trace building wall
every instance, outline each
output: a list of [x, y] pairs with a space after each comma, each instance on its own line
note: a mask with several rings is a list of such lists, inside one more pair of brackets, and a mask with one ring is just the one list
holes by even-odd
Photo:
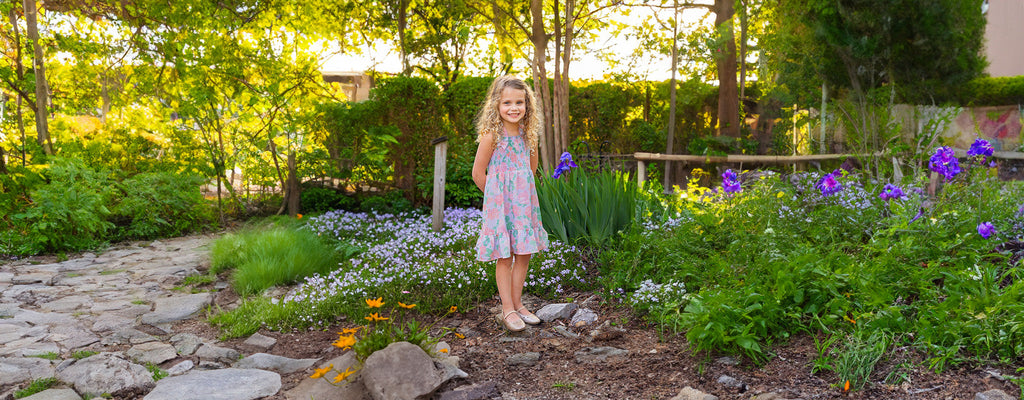
[[991, 77], [1024, 76], [1024, 0], [989, 0], [987, 14], [986, 12], [987, 24], [985, 34], [985, 51], [989, 64], [987, 71]]

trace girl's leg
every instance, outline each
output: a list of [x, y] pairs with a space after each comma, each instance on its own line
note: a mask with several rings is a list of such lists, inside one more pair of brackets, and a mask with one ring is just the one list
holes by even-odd
[[513, 263], [513, 257], [498, 259], [495, 272], [495, 277], [502, 309], [501, 315], [502, 321], [508, 329], [515, 331], [522, 330], [526, 326], [515, 311], [513, 297], [514, 278], [512, 265]]
[[531, 254], [514, 255], [514, 265], [512, 269], [511, 295], [512, 305], [517, 310], [523, 307], [521, 299], [524, 286], [528, 271]]

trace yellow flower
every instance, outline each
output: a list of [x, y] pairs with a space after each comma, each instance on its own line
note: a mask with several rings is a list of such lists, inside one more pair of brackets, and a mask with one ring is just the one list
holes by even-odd
[[368, 316], [364, 318], [372, 322], [389, 320], [388, 319], [390, 318], [379, 316], [379, 313], [374, 313], [369, 316]]
[[329, 364], [328, 366], [320, 369], [315, 369], [315, 373], [314, 374], [310, 376], [310, 378], [315, 379], [317, 379], [324, 376], [325, 374], [333, 369], [333, 364]]
[[455, 306], [451, 306], [449, 310], [449, 313], [453, 313], [457, 311], [457, 307]]
[[352, 336], [340, 336], [338, 340], [332, 344], [335, 346], [342, 349], [346, 349], [350, 348], [356, 343], [356, 339]]
[[462, 339], [466, 338], [465, 337], [463, 334], [456, 332], [454, 334], [457, 338]]
[[362, 327], [358, 327], [354, 328], [350, 328], [342, 329], [344, 330], [338, 334], [343, 335], [353, 335]]
[[369, 308], [378, 308], [386, 304], [382, 301], [382, 297], [380, 297], [376, 299], [367, 299], [365, 300]]
[[401, 302], [398, 302], [399, 307], [407, 309], [411, 309], [415, 307], [417, 305], [415, 304], [405, 304]]
[[352, 371], [351, 368], [347, 368], [346, 371], [339, 373], [333, 380], [334, 384], [340, 382], [345, 379], [349, 376], [355, 373], [355, 371]]
[[448, 353], [449, 351], [449, 349], [445, 348], [443, 348], [439, 350], [439, 352], [444, 353]]
[[782, 191], [780, 191], [779, 193], [778, 191], [777, 198], [781, 198], [785, 196], [785, 193]]

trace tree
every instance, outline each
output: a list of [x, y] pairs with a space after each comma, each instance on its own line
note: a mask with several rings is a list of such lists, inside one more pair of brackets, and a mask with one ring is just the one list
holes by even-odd
[[48, 127], [48, 102], [49, 94], [45, 70], [45, 57], [38, 32], [37, 13], [35, 0], [23, 0], [28, 39], [34, 49], [33, 56], [33, 73], [35, 77], [36, 113], [35, 117], [37, 133], [37, 141], [47, 155], [53, 155], [52, 147]]

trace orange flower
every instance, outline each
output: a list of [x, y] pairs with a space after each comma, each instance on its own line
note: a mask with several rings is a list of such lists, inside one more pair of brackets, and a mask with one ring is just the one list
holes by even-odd
[[411, 309], [415, 307], [417, 305], [415, 304], [405, 304], [401, 302], [398, 302], [399, 307], [407, 309]]
[[451, 306], [449, 310], [449, 313], [453, 313], [457, 311], [457, 307], [455, 306]]
[[378, 313], [374, 313], [369, 316], [368, 316], [364, 318], [372, 322], [383, 321], [390, 319], [386, 317], [380, 317]]
[[343, 329], [343, 331], [338, 333], [341, 335], [353, 335], [362, 327], [358, 327], [354, 328], [349, 328]]
[[301, 219], [303, 216], [302, 214], [297, 214], [297, 219]]
[[856, 320], [846, 315], [843, 315], [844, 320], [845, 320], [848, 322], [855, 324], [856, 322]]
[[345, 372], [342, 372], [337, 375], [333, 380], [334, 383], [338, 383], [345, 379], [349, 376], [355, 373], [355, 371], [352, 371], [351, 368], [347, 368]]
[[332, 344], [335, 346], [344, 350], [350, 348], [356, 343], [356, 339], [352, 336], [340, 336], [338, 340]]
[[850, 381], [848, 380], [847, 379], [844, 385], [844, 392], [845, 392], [849, 391], [850, 387]]
[[454, 334], [457, 338], [462, 339], [466, 338], [465, 337], [463, 334], [456, 332]]
[[315, 379], [317, 379], [324, 376], [325, 374], [333, 369], [333, 364], [329, 364], [327, 367], [316, 369], [314, 374], [310, 376], [310, 378]]
[[439, 352], [444, 353], [448, 353], [449, 351], [449, 349], [445, 348], [443, 348], [439, 350]]
[[376, 299], [366, 299], [365, 301], [369, 308], [378, 308], [386, 304], [382, 301], [382, 297], [380, 297]]

